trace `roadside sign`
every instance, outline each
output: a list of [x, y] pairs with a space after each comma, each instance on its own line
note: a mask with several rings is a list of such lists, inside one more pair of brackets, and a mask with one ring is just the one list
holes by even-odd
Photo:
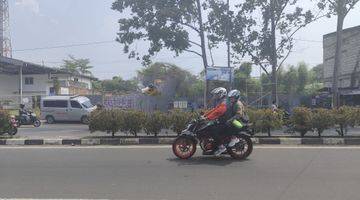
[[233, 76], [232, 75], [233, 71], [232, 68], [226, 67], [211, 67], [207, 68], [207, 74], [206, 79], [211, 81], [215, 80], [216, 81], [223, 81], [230, 82]]
[[188, 102], [186, 101], [174, 101], [174, 108], [182, 109], [186, 109], [187, 108]]

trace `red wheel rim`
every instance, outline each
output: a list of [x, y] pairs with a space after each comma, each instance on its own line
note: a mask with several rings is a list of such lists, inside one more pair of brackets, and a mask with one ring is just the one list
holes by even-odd
[[174, 147], [176, 149], [174, 149], [177, 156], [183, 159], [184, 159], [188, 158], [192, 156], [195, 150], [194, 144], [193, 142], [186, 139], [179, 139], [176, 143]]

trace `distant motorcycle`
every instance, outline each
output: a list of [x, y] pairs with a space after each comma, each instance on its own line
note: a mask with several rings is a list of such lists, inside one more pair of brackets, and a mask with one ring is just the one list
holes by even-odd
[[[211, 135], [208, 131], [208, 127], [213, 125], [201, 119], [197, 119], [192, 121], [179, 137], [174, 140], [172, 147], [173, 152], [179, 159], [188, 159], [192, 157], [196, 152], [197, 144], [199, 144], [202, 150], [204, 155], [213, 155], [219, 146]], [[233, 128], [229, 127], [228, 131], [232, 134], [226, 134], [223, 139], [224, 143], [228, 144], [233, 136], [237, 137], [240, 141], [235, 146], [231, 147], [227, 147], [227, 152], [232, 158], [242, 160], [247, 158], [251, 154], [253, 149], [253, 145], [250, 132], [247, 126], [241, 129]]]
[[35, 127], [40, 127], [41, 125], [41, 121], [37, 118], [36, 114], [30, 111], [28, 114], [28, 117], [19, 116], [18, 115], [16, 119], [18, 123], [18, 127], [22, 126], [23, 125], [33, 125]]
[[16, 121], [15, 117], [11, 117], [10, 121], [9, 122], [9, 128], [8, 126], [7, 130], [4, 130], [0, 131], [0, 135], [6, 134], [6, 133], [11, 136], [16, 135], [18, 131], [17, 125], [17, 121]]

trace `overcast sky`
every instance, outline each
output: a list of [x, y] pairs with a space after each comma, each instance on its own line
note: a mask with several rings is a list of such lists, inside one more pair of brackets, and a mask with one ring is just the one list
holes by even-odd
[[[19, 59], [40, 64], [43, 63], [49, 67], [61, 65], [61, 61], [70, 54], [80, 58], [89, 58], [94, 67], [93, 72], [95, 76], [104, 79], [119, 75], [127, 79], [136, 75], [136, 71], [142, 67], [139, 61], [129, 60], [122, 50], [121, 44], [111, 41], [115, 39], [118, 27], [117, 20], [120, 18], [121, 14], [110, 9], [111, 5], [114, 0], [9, 0], [10, 8], [10, 21], [13, 52], [13, 57]], [[320, 20], [304, 29], [296, 35], [297, 40], [295, 46], [294, 51], [285, 64], [295, 64], [303, 60], [311, 66], [322, 63], [322, 37], [323, 35], [336, 30], [336, 18]], [[199, 73], [202, 69], [202, 64], [201, 60], [198, 56], [191, 54], [184, 54], [177, 58], [173, 58], [173, 53], [165, 51], [156, 56], [154, 61], [167, 62], [173, 63], [194, 73]], [[357, 5], [356, 9], [352, 10], [346, 19], [344, 28], [360, 25], [360, 5]], [[226, 52], [223, 48], [214, 52], [215, 65], [226, 65]], [[97, 44], [73, 47], [50, 49], [22, 51], [20, 50], [46, 47], [50, 47], [74, 44], [94, 43], [95, 42], [102, 42]], [[137, 45], [138, 50], [144, 46], [140, 41]], [[257, 68], [254, 73], [259, 70]]]

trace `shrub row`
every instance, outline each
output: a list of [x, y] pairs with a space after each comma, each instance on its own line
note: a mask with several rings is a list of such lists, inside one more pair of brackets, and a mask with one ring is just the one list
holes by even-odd
[[179, 110], [173, 110], [167, 113], [157, 111], [149, 113], [145, 113], [140, 111], [134, 110], [123, 110], [115, 109], [111, 110], [105, 109], [103, 110], [96, 110], [91, 114], [90, 119], [89, 128], [91, 132], [100, 131], [111, 133], [114, 136], [118, 132], [123, 132], [131, 134], [135, 136], [142, 130], [148, 135], [158, 136], [162, 129], [170, 129], [179, 135], [185, 129], [187, 124], [195, 117], [199, 114], [186, 112]]
[[[251, 129], [256, 133], [265, 132], [270, 136], [272, 130], [280, 129], [285, 126], [292, 132], [298, 132], [303, 137], [310, 131], [316, 132], [320, 136], [327, 129], [335, 127], [337, 132], [341, 136], [345, 136], [349, 127], [360, 125], [360, 108], [344, 106], [333, 110], [319, 108], [313, 110], [308, 108], [302, 107], [295, 108], [291, 116], [286, 115], [286, 113], [282, 111], [275, 112], [270, 109], [248, 109], [247, 113], [249, 116]], [[148, 135], [158, 136], [162, 129], [170, 129], [178, 134], [185, 129], [190, 120], [200, 115], [196, 113], [185, 112], [181, 110], [173, 110], [167, 113], [157, 111], [149, 113], [133, 110], [127, 110], [113, 109], [111, 110], [105, 109], [95, 111], [91, 114], [89, 127], [91, 132], [100, 131], [111, 133], [113, 136], [118, 132], [124, 132], [136, 136], [139, 132], [143, 131]]]
[[291, 116], [287, 118], [283, 111], [273, 112], [271, 109], [249, 110], [248, 111], [249, 116], [252, 123], [251, 128], [256, 132], [267, 132], [270, 137], [270, 132], [275, 129], [279, 129], [285, 126], [294, 131], [298, 132], [303, 137], [310, 131], [316, 132], [320, 137], [323, 132], [327, 129], [332, 128], [336, 128], [336, 132], [341, 136], [345, 136], [349, 127], [353, 127], [360, 124], [360, 109], [358, 108], [346, 106], [341, 107], [336, 109], [325, 109], [321, 108], [313, 109], [302, 107], [295, 108]]
[[1, 132], [5, 132], [10, 128], [10, 124], [9, 122], [10, 120], [10, 116], [8, 112], [4, 110], [0, 110], [0, 134]]

